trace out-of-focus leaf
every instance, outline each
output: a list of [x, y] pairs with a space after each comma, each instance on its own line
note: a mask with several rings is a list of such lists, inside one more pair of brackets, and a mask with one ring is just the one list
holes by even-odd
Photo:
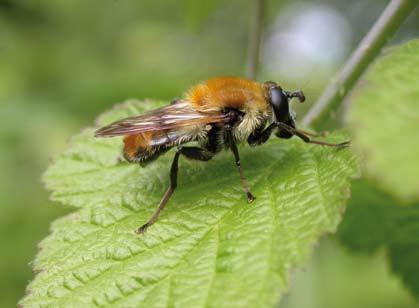
[[353, 141], [356, 148], [362, 153], [366, 160], [365, 168], [367, 176], [374, 179], [380, 187], [398, 197], [407, 201], [413, 201], [419, 197], [419, 143], [417, 142], [419, 134], [419, 40], [413, 40], [401, 46], [392, 49], [372, 66], [364, 79], [364, 83], [351, 99], [352, 104], [349, 116], [349, 124], [354, 134]]
[[338, 236], [343, 244], [355, 252], [371, 253], [375, 251], [380, 247], [386, 247], [392, 270], [400, 276], [405, 284], [416, 297], [419, 297], [419, 207], [419, 203], [413, 203], [406, 207], [400, 206], [393, 206], [398, 203], [394, 198], [378, 189], [366, 181], [355, 181], [352, 188], [352, 195], [345, 214], [345, 218], [339, 228]]
[[[54, 200], [79, 208], [76, 212], [53, 223], [52, 234], [40, 244], [41, 250], [34, 263], [35, 270], [40, 271], [28, 288], [28, 292], [21, 304], [30, 308], [45, 305], [83, 307], [110, 305], [114, 307], [151, 307], [170, 306], [193, 307], [260, 307], [273, 306], [287, 287], [289, 271], [306, 260], [314, 244], [323, 233], [335, 231], [348, 196], [349, 180], [358, 173], [357, 164], [349, 149], [338, 150], [304, 143], [298, 139], [287, 140], [273, 139], [262, 147], [241, 149], [243, 167], [257, 198], [253, 204], [247, 204], [231, 153], [223, 153], [208, 163], [190, 162], [181, 157], [178, 189], [157, 222], [142, 236], [136, 235], [133, 230], [146, 221], [154, 210], [168, 184], [168, 171], [173, 152], [144, 168], [118, 160], [121, 148], [121, 138], [95, 139], [91, 127], [75, 137], [66, 152], [56, 159], [45, 175], [45, 180]], [[144, 106], [151, 108], [157, 104], [132, 101], [100, 117], [99, 125], [144, 111]], [[346, 134], [334, 133], [329, 136], [330, 141], [341, 141], [347, 138]]]
[[181, 0], [184, 7], [185, 20], [186, 20], [188, 24], [194, 28], [200, 27], [208, 18], [210, 14], [214, 12], [214, 11], [218, 6], [222, 0], [201, 1], [189, 0]]

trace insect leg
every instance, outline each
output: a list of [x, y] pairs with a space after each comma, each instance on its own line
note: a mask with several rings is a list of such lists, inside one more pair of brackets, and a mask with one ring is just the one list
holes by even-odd
[[252, 146], [260, 145], [266, 142], [270, 137], [272, 133], [277, 127], [275, 123], [271, 123], [267, 128], [263, 129], [257, 130], [247, 138], [249, 139], [247, 140], [249, 145]]
[[318, 133], [312, 133], [305, 130], [298, 129], [298, 131], [308, 136], [313, 137], [323, 137], [328, 135], [328, 131], [322, 131]]
[[163, 196], [157, 208], [154, 212], [151, 217], [146, 223], [136, 230], [136, 233], [143, 234], [147, 229], [149, 227], [156, 222], [158, 218], [160, 213], [165, 207], [168, 201], [175, 190], [177, 186], [178, 165], [179, 157], [181, 154], [188, 158], [196, 160], [204, 161], [208, 161], [213, 157], [213, 153], [197, 147], [179, 147], [176, 151], [171, 167], [170, 172], [170, 182], [169, 186], [167, 190]]
[[214, 153], [198, 147], [181, 147], [180, 150], [181, 154], [185, 156], [185, 157], [193, 160], [206, 161], [210, 160], [214, 155]]
[[280, 122], [275, 122], [278, 128], [287, 131], [287, 132], [296, 136], [303, 140], [304, 142], [308, 143], [317, 144], [325, 146], [328, 146], [341, 148], [346, 147], [350, 145], [350, 141], [346, 141], [341, 143], [331, 143], [323, 141], [318, 140], [314, 140], [312, 139], [306, 134], [304, 132], [294, 128], [284, 123]]
[[170, 171], [170, 183], [168, 188], [161, 200], [158, 207], [154, 212], [151, 217], [146, 223], [136, 230], [136, 233], [141, 234], [143, 234], [147, 229], [150, 226], [157, 220], [160, 213], [163, 210], [167, 203], [169, 199], [175, 190], [177, 186], [178, 161], [179, 159], [180, 154], [181, 154], [179, 150], [177, 150], [173, 159]]
[[229, 145], [231, 150], [233, 153], [235, 158], [235, 162], [239, 172], [243, 187], [246, 193], [248, 202], [250, 203], [255, 200], [255, 198], [250, 191], [247, 180], [245, 176], [241, 167], [241, 164], [238, 149], [233, 137], [231, 129], [231, 127], [226, 127], [226, 131]]

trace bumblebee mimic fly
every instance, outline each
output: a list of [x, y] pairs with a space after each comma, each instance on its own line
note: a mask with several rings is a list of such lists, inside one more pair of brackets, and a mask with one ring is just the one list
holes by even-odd
[[[295, 115], [290, 108], [289, 102], [295, 97], [301, 103], [305, 101], [305, 97], [302, 91], [290, 92], [283, 89], [276, 83], [271, 81], [261, 83], [236, 77], [218, 77], [198, 84], [189, 89], [182, 99], [175, 99], [167, 106], [153, 110], [142, 115], [126, 118], [115, 122], [96, 131], [95, 137], [103, 137], [124, 136], [124, 146], [123, 153], [126, 160], [143, 166], [157, 158], [172, 148], [176, 148], [170, 171], [170, 183], [157, 208], [147, 222], [135, 231], [143, 234], [148, 227], [155, 223], [177, 186], [178, 162], [181, 155], [191, 160], [207, 161], [223, 149], [232, 151], [239, 174], [248, 202], [252, 202], [255, 198], [251, 192], [241, 166], [237, 144], [246, 142], [251, 146], [256, 146], [265, 143], [273, 133], [280, 138], [286, 139], [296, 136], [300, 138], [305, 142], [334, 147], [347, 147], [348, 141], [336, 144], [310, 139], [313, 135], [296, 128]], [[200, 146], [185, 146], [191, 142], [195, 142]]]

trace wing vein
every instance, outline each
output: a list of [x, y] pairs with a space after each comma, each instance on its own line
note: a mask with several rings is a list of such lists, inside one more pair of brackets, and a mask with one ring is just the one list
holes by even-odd
[[188, 126], [211, 124], [212, 123], [225, 123], [227, 119], [226, 115], [220, 112], [214, 112], [208, 113], [195, 110], [187, 101], [179, 101], [172, 104], [146, 113], [142, 115], [130, 117], [119, 120], [99, 129], [95, 133], [95, 137], [104, 137], [123, 136], [143, 133], [153, 131], [171, 130]]

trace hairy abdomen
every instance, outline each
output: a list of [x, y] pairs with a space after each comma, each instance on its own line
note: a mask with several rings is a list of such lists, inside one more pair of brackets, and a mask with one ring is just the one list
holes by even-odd
[[123, 139], [124, 145], [124, 154], [125, 158], [129, 161], [142, 161], [147, 159], [155, 150], [151, 145], [151, 141], [153, 137], [153, 132], [146, 132], [144, 133], [136, 134], [127, 136]]
[[201, 125], [196, 125], [171, 130], [151, 131], [138, 134], [129, 135], [124, 138], [124, 156], [128, 161], [137, 162], [145, 162], [153, 160], [163, 153], [175, 146], [188, 142], [205, 138], [206, 134], [205, 126]]

